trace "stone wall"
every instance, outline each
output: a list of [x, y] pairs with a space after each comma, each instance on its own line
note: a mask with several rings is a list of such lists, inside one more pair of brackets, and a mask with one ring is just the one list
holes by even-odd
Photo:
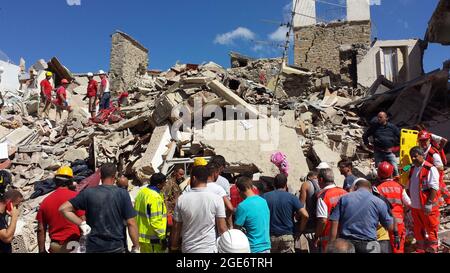
[[110, 62], [110, 74], [109, 72], [112, 92], [118, 92], [127, 91], [133, 88], [136, 84], [136, 76], [140, 74], [145, 74], [148, 66], [148, 50], [135, 40], [126, 34], [121, 32], [117, 32], [112, 35], [112, 44]]
[[335, 74], [343, 74], [348, 73], [348, 55], [340, 53], [343, 45], [347, 45], [351, 46], [358, 45], [358, 47], [365, 46], [369, 47], [371, 42], [371, 25], [370, 21], [351, 21], [349, 22], [338, 22], [325, 25], [318, 25], [299, 27], [295, 29], [295, 34], [294, 57], [296, 65], [314, 71], [323, 68], [327, 69]]

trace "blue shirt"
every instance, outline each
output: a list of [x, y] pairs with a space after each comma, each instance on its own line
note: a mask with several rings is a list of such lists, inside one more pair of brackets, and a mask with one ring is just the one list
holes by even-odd
[[344, 181], [343, 189], [347, 190], [348, 191], [351, 187], [353, 184], [353, 182], [358, 178], [352, 174], [352, 175], [347, 176]]
[[235, 215], [235, 224], [244, 227], [250, 244], [251, 252], [256, 253], [271, 249], [270, 234], [270, 212], [266, 201], [258, 195], [254, 196], [248, 197], [238, 205]]
[[297, 197], [290, 193], [283, 190], [276, 190], [271, 192], [265, 193], [262, 197], [266, 200], [269, 207], [270, 213], [270, 235], [276, 236], [289, 235], [294, 235], [294, 213], [300, 209], [304, 207], [304, 206]]
[[87, 253], [105, 253], [118, 251], [124, 249], [126, 238], [124, 232], [124, 221], [136, 217], [137, 214], [132, 204], [130, 196], [127, 190], [111, 185], [101, 185], [94, 188], [89, 188], [81, 192], [74, 198], [69, 201], [76, 210], [86, 210], [86, 215], [87, 223], [92, 229], [87, 239]]
[[351, 239], [369, 241], [377, 241], [377, 227], [380, 222], [385, 228], [393, 223], [393, 218], [390, 216], [388, 208], [385, 202], [381, 199], [373, 195], [372, 193], [365, 189], [359, 189], [358, 191], [342, 196], [336, 207], [330, 217], [330, 221], [339, 221], [339, 237], [346, 239]]
[[161, 191], [157, 186], [148, 186], [148, 188], [155, 191], [159, 194]]

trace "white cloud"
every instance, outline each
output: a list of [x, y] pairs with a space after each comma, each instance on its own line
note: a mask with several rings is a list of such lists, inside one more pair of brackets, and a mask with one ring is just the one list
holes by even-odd
[[271, 41], [282, 42], [284, 42], [286, 39], [286, 35], [289, 30], [286, 26], [280, 26], [277, 30], [270, 34], [268, 36]]
[[66, 0], [66, 3], [70, 6], [75, 6], [73, 5], [80, 6], [81, 4], [81, 0]]
[[224, 45], [231, 45], [233, 44], [235, 40], [240, 39], [247, 40], [251, 40], [255, 38], [257, 36], [252, 31], [247, 28], [243, 27], [239, 27], [234, 30], [229, 32], [217, 35], [214, 41], [214, 43]]
[[253, 45], [252, 50], [256, 52], [261, 51], [266, 51], [265, 47], [263, 45], [259, 44], [258, 44], [254, 46]]

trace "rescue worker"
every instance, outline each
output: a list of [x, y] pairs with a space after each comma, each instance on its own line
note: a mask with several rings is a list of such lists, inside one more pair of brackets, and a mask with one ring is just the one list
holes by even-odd
[[318, 197], [316, 213], [317, 219], [316, 229], [314, 237], [314, 245], [317, 249], [320, 241], [321, 252], [325, 252], [328, 242], [330, 236], [331, 226], [329, 219], [333, 210], [336, 206], [341, 197], [347, 194], [345, 190], [336, 186], [334, 182], [334, 175], [332, 169], [320, 169], [318, 178], [319, 180], [319, 184], [322, 190], [318, 193]]
[[390, 240], [393, 253], [404, 253], [404, 248], [406, 237], [406, 230], [404, 222], [404, 206], [408, 207], [411, 205], [411, 201], [405, 191], [402, 185], [397, 182], [393, 178], [394, 167], [388, 162], [381, 162], [378, 167], [377, 173], [378, 173], [379, 184], [377, 186], [378, 193], [386, 198], [392, 206], [391, 210], [397, 226], [398, 236], [400, 239], [399, 245], [396, 245], [395, 238], [395, 231], [389, 233]]
[[[388, 116], [386, 112], [380, 112], [377, 116], [376, 121], [372, 119], [369, 129], [364, 133], [363, 138], [364, 145], [370, 149], [374, 149], [375, 164], [378, 166], [378, 164], [384, 161], [390, 162], [394, 167], [394, 176], [399, 176], [397, 159], [393, 151], [399, 146], [400, 140], [400, 129], [396, 126], [388, 121]], [[373, 145], [369, 143], [369, 137], [373, 136]]]
[[[51, 241], [49, 251], [51, 253], [68, 253], [72, 251], [70, 244], [72, 242], [79, 242], [81, 235], [80, 228], [66, 219], [64, 217], [58, 210], [61, 205], [67, 201], [75, 197], [78, 193], [70, 189], [72, 187], [73, 171], [69, 166], [63, 166], [56, 171], [54, 180], [57, 188], [54, 192], [44, 199], [40, 206], [37, 214], [38, 228], [37, 235], [39, 251], [41, 253], [48, 253], [45, 248], [46, 234], [48, 230]], [[79, 210], [75, 213], [84, 220], [84, 211]]]
[[135, 200], [135, 209], [137, 213], [137, 217], [136, 219], [138, 228], [140, 251], [142, 253], [162, 253], [166, 252], [167, 246], [167, 237], [166, 233], [167, 223], [167, 212], [163, 194], [161, 192], [166, 182], [166, 176], [160, 173], [155, 173], [150, 179], [150, 185], [142, 189], [138, 194]]
[[441, 196], [446, 204], [450, 205], [450, 194], [444, 181], [444, 163], [440, 153], [438, 149], [432, 145], [432, 134], [424, 130], [419, 133], [418, 137], [420, 146], [425, 152], [425, 160], [431, 164], [436, 167], [439, 172], [439, 185]]
[[49, 116], [49, 111], [51, 106], [52, 98], [52, 92], [54, 89], [50, 81], [53, 77], [53, 73], [51, 72], [46, 72], [46, 78], [40, 82], [41, 94], [41, 102], [44, 103], [44, 109], [43, 107], [42, 117], [45, 117], [44, 118]]
[[89, 100], [89, 111], [91, 114], [91, 118], [94, 118], [96, 115], [96, 110], [97, 94], [98, 84], [96, 80], [94, 80], [94, 76], [93, 73], [89, 72], [87, 76], [88, 76], [88, 80], [89, 80], [87, 88], [87, 97]]
[[110, 91], [110, 83], [106, 73], [102, 70], [100, 70], [99, 73], [101, 80], [98, 95], [99, 100], [100, 98], [100, 110], [109, 109], [110, 105], [111, 94]]
[[409, 175], [409, 181], [407, 187], [407, 191], [411, 199], [412, 214], [414, 229], [414, 235], [416, 239], [416, 252], [419, 253], [429, 252], [433, 253], [438, 251], [438, 233], [440, 221], [439, 202], [440, 193], [439, 186], [439, 170], [430, 163], [425, 160], [425, 153], [423, 149], [419, 147], [415, 147], [410, 150], [410, 155], [414, 165], [411, 169]]
[[70, 82], [66, 79], [62, 79], [61, 81], [61, 85], [56, 91], [56, 95], [57, 97], [54, 103], [56, 106], [56, 122], [60, 119], [62, 119], [62, 114], [65, 109], [69, 112], [69, 119], [72, 113], [72, 109], [69, 105], [67, 99], [67, 88]]

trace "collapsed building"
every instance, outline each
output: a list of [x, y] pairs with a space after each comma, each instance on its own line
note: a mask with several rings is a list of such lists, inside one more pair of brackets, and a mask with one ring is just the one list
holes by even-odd
[[[295, 39], [295, 66], [287, 65], [281, 58], [267, 59], [256, 59], [234, 52], [230, 53], [231, 68], [227, 69], [213, 62], [198, 64], [176, 64], [167, 71], [148, 70], [148, 50], [131, 36], [119, 31], [112, 35], [110, 69], [111, 89], [116, 94], [127, 91], [129, 103], [98, 122], [90, 121], [87, 106], [83, 99], [87, 85], [86, 74], [73, 74], [56, 57], [48, 62], [41, 60], [31, 67], [28, 74], [21, 67], [12, 65], [3, 76], [1, 88], [5, 103], [1, 110], [0, 142], [7, 143], [8, 148], [0, 163], [0, 168], [12, 173], [11, 186], [21, 191], [26, 199], [13, 246], [15, 252], [37, 252], [36, 229], [36, 215], [40, 202], [54, 190], [53, 174], [60, 166], [69, 165], [74, 169], [78, 191], [100, 184], [98, 167], [107, 162], [117, 163], [119, 172], [131, 180], [130, 194], [133, 198], [154, 172], [170, 173], [174, 166], [183, 165], [187, 171], [195, 156], [223, 155], [230, 165], [224, 171], [230, 175], [249, 173], [258, 181], [262, 176], [273, 177], [280, 171], [270, 160], [271, 153], [278, 151], [285, 153], [290, 166], [288, 185], [290, 192], [297, 193], [307, 173], [321, 162], [329, 162], [334, 172], [337, 184], [342, 186], [343, 182], [337, 164], [342, 158], [354, 161], [354, 174], [373, 180], [376, 175], [371, 152], [364, 147], [361, 140], [365, 127], [380, 109], [384, 109], [393, 117], [391, 121], [403, 128], [411, 128], [422, 123], [435, 133], [450, 139], [450, 105], [448, 101], [449, 61], [442, 68], [425, 74], [421, 65], [427, 40], [370, 41], [370, 12], [362, 0], [359, 5], [348, 7], [348, 21], [319, 25], [309, 17], [305, 20], [296, 18]], [[53, 122], [54, 109], [47, 120], [38, 119], [38, 83], [47, 70], [54, 72], [56, 85], [63, 78], [73, 79], [68, 94], [75, 113], [72, 118], [58, 123]], [[438, 40], [434, 25], [439, 19], [431, 19], [428, 37]], [[450, 229], [450, 214], [443, 212], [442, 230]], [[300, 7], [311, 5], [314, 1], [300, 1]], [[450, 185], [450, 170], [446, 171], [445, 181]], [[440, 3], [433, 18], [438, 17], [442, 8]], [[333, 42], [325, 43], [331, 36]]]

